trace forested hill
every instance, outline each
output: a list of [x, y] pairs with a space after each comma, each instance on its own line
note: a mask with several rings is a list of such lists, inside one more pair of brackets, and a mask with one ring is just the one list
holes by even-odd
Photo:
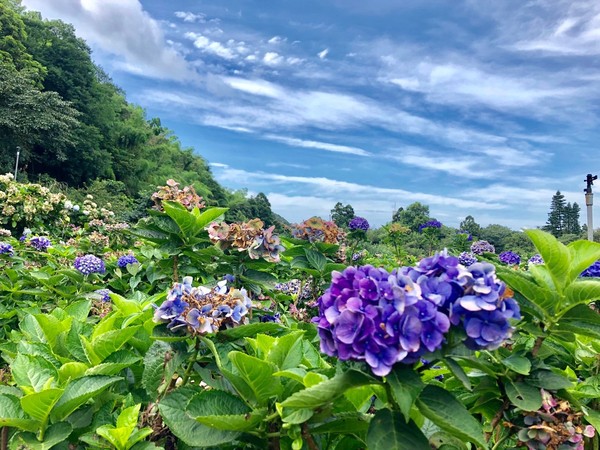
[[167, 178], [175, 178], [183, 184], [193, 184], [199, 194], [203, 195], [209, 204], [222, 205], [229, 204], [232, 196], [215, 181], [206, 162], [189, 148], [184, 148], [172, 132], [162, 126], [159, 118], [148, 119], [141, 107], [128, 103], [122, 90], [113, 83], [108, 75], [92, 61], [90, 49], [84, 41], [76, 36], [72, 26], [61, 21], [43, 20], [39, 13], [24, 10], [16, 0], [0, 0], [0, 173], [13, 172], [17, 145], [21, 148], [20, 179], [38, 180], [41, 174], [76, 188], [88, 185], [96, 180], [110, 180], [111, 185], [131, 198], [164, 184]]

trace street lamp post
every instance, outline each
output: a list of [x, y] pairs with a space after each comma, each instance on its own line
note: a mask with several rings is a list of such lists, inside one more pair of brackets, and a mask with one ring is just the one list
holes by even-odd
[[587, 210], [587, 229], [588, 241], [594, 241], [593, 218], [593, 208], [592, 210], [593, 202], [593, 194], [592, 189], [593, 181], [599, 177], [596, 175], [592, 176], [591, 174], [587, 174], [585, 181], [587, 186], [584, 190], [585, 194], [585, 198]]
[[18, 146], [16, 147], [17, 151], [16, 156], [16, 161], [14, 175], [14, 179], [16, 182], [17, 178], [17, 174], [19, 163], [20, 150], [21, 150], [20, 146]]

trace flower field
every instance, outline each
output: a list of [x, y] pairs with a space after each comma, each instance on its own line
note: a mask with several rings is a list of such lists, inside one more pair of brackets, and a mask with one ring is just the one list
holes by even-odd
[[430, 219], [418, 227], [427, 255], [413, 262], [401, 254], [402, 238], [409, 230], [396, 222], [386, 228], [391, 260], [368, 254], [363, 245], [370, 226], [366, 218], [354, 217], [345, 229], [315, 216], [281, 231], [259, 219], [229, 223], [223, 219], [227, 208], [209, 207], [195, 191], [170, 180], [153, 194], [147, 215], [136, 223], [119, 222], [114, 212], [88, 198], [80, 205], [41, 186], [16, 183], [7, 175], [0, 177], [0, 405], [1, 449], [87, 449], [289, 449], [456, 450], [493, 449], [578, 450], [599, 448], [600, 410], [600, 319], [595, 302], [600, 300], [600, 244], [581, 240], [565, 245], [540, 229], [525, 232], [538, 252], [527, 258], [507, 249], [496, 256], [494, 246], [459, 230], [454, 250], [439, 248], [441, 223]]

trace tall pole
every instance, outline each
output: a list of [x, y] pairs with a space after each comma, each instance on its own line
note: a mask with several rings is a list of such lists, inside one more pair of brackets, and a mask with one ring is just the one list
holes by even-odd
[[585, 194], [585, 198], [587, 210], [587, 234], [589, 242], [594, 240], [593, 217], [593, 194], [592, 189], [593, 181], [599, 177], [597, 175], [593, 176], [591, 174], [587, 174], [585, 181], [587, 186], [584, 190]]
[[22, 149], [18, 146], [15, 148], [17, 149], [16, 160], [14, 175], [14, 180], [17, 181], [17, 174], [19, 163], [20, 149]]

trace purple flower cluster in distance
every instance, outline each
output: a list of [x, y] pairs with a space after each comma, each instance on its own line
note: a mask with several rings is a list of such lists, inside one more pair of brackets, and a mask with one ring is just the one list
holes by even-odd
[[482, 240], [474, 242], [471, 246], [471, 252], [475, 254], [480, 255], [484, 253], [495, 253], [495, 247], [487, 241], [483, 240]]
[[104, 302], [109, 302], [110, 300], [110, 295], [111, 291], [108, 289], [99, 289], [93, 292], [95, 297]]
[[517, 254], [511, 251], [505, 251], [501, 253], [500, 253], [498, 257], [501, 262], [508, 265], [516, 265], [520, 264], [521, 260], [520, 256]]
[[14, 252], [12, 245], [9, 244], [4, 242], [0, 242], [0, 254], [7, 254], [10, 256], [12, 256]]
[[370, 227], [369, 222], [364, 218], [357, 216], [356, 216], [349, 222], [348, 227], [350, 231], [352, 231], [361, 230], [366, 232]]
[[117, 262], [118, 267], [123, 268], [130, 264], [135, 264], [140, 262], [134, 257], [136, 256], [130, 255], [129, 254], [120, 257]]
[[582, 277], [600, 277], [600, 261], [597, 261], [594, 263], [585, 270], [579, 275]]
[[466, 236], [466, 240], [470, 242], [471, 241], [473, 240], [473, 237], [469, 231], [463, 230], [459, 230], [458, 233], [460, 235], [464, 235]]
[[463, 327], [467, 334], [466, 346], [476, 349], [494, 349], [511, 336], [513, 329], [508, 319], [520, 319], [519, 307], [512, 298], [505, 298], [505, 285], [496, 278], [493, 265], [485, 263], [475, 263], [468, 268], [459, 264], [458, 258], [450, 256], [445, 251], [420, 261], [416, 267], [403, 267], [389, 273], [384, 269], [371, 266], [349, 267], [342, 272], [333, 271], [331, 285], [318, 300], [319, 316], [313, 319], [318, 328], [322, 352], [343, 360], [365, 360], [375, 375], [386, 376], [396, 362], [414, 363], [423, 355], [441, 348], [451, 325]]
[[536, 254], [532, 256], [528, 261], [529, 264], [539, 265], [544, 264], [544, 261], [541, 255], [540, 254]]
[[74, 262], [74, 266], [78, 271], [84, 275], [88, 275], [93, 273], [97, 273], [102, 274], [106, 272], [104, 261], [96, 256], [89, 254], [77, 257], [76, 257]]
[[431, 228], [440, 229], [442, 226], [441, 222], [440, 222], [436, 220], [431, 220], [424, 223], [419, 226], [419, 232], [423, 232], [424, 229]]
[[462, 252], [458, 257], [459, 263], [467, 267], [477, 262], [477, 258], [474, 253], [470, 252]]
[[44, 237], [35, 236], [35, 237], [30, 238], [28, 242], [30, 246], [34, 247], [38, 252], [43, 252], [47, 250], [51, 245], [51, 241], [48, 238]]

